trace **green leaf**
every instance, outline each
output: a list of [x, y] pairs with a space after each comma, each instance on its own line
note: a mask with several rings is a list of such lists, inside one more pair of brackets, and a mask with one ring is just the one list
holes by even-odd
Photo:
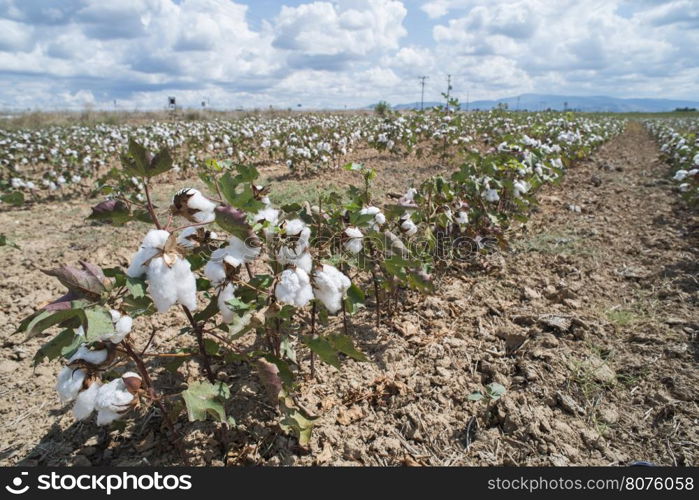
[[244, 302], [237, 297], [233, 296], [232, 298], [227, 300], [225, 303], [231, 308], [233, 312], [237, 313], [249, 310], [252, 306], [249, 304]]
[[56, 336], [43, 345], [37, 352], [33, 359], [34, 366], [40, 364], [44, 359], [53, 360], [77, 348], [81, 341], [81, 337], [75, 334], [74, 330], [70, 329], [65, 329]]
[[208, 338], [203, 340], [205, 353], [210, 356], [214, 356], [218, 354], [220, 347], [218, 343]]
[[7, 194], [0, 196], [2, 202], [15, 206], [22, 206], [25, 200], [23, 192], [18, 191], [14, 191]]
[[309, 415], [304, 411], [296, 407], [293, 403], [290, 398], [282, 396], [280, 399], [280, 410], [282, 414], [282, 418], [280, 422], [280, 426], [284, 432], [288, 433], [293, 432], [297, 437], [300, 447], [307, 448], [310, 442], [312, 429], [317, 418]]
[[504, 395], [506, 391], [505, 387], [498, 383], [494, 382], [487, 385], [486, 387], [488, 391], [487, 393], [490, 398], [494, 400], [498, 399]]
[[146, 176], [150, 178], [160, 174], [168, 171], [172, 168], [173, 162], [170, 152], [167, 148], [163, 148], [153, 157], [148, 166]]
[[365, 301], [365, 295], [363, 291], [357, 285], [353, 283], [350, 287], [347, 292], [347, 298], [354, 304], [363, 304]]
[[368, 361], [368, 358], [354, 347], [353, 343], [350, 337], [344, 335], [334, 334], [327, 337], [328, 342], [338, 351], [358, 361]]
[[481, 392], [474, 392], [470, 394], [469, 394], [467, 398], [470, 401], [477, 401], [481, 400], [484, 396]]
[[110, 223], [116, 226], [121, 226], [132, 219], [129, 207], [126, 203], [121, 200], [111, 199], [102, 202], [92, 207], [92, 213], [86, 218], [89, 220], [98, 220], [103, 222]]
[[341, 365], [337, 350], [326, 338], [318, 337], [313, 338], [308, 336], [302, 337], [303, 343], [308, 346], [311, 350], [318, 355], [321, 360], [340, 370]]
[[84, 310], [86, 321], [84, 326], [86, 334], [85, 335], [86, 342], [94, 342], [99, 340], [103, 335], [107, 335], [115, 332], [110, 312], [104, 308], [97, 308]]
[[85, 312], [81, 309], [66, 309], [57, 311], [41, 311], [36, 313], [26, 320], [21, 323], [17, 331], [25, 331], [27, 339], [34, 337], [50, 327], [74, 318], [78, 318], [82, 321], [85, 317]]
[[147, 284], [145, 280], [141, 278], [133, 278], [126, 276], [126, 285], [133, 298], [138, 299], [146, 296], [146, 292]]
[[12, 247], [16, 249], [20, 249], [20, 247], [16, 244], [8, 239], [7, 238], [5, 234], [0, 234], [0, 247], [3, 246], [8, 246]]
[[196, 322], [206, 321], [216, 315], [219, 311], [216, 297], [213, 297], [209, 303], [206, 308], [194, 314], [194, 318]]
[[188, 417], [190, 421], [204, 421], [210, 415], [221, 422], [225, 423], [230, 421], [226, 417], [224, 403], [230, 396], [230, 390], [228, 386], [222, 382], [211, 383], [209, 382], [194, 382], [190, 384], [189, 388], [181, 393], [186, 405]]

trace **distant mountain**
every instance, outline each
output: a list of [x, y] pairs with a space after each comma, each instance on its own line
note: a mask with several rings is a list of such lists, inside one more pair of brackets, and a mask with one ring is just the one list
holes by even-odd
[[[629, 99], [604, 96], [566, 96], [543, 94], [521, 94], [523, 95], [495, 100], [481, 100], [468, 103], [468, 110], [479, 109], [484, 110], [496, 108], [500, 104], [506, 104], [510, 110], [528, 110], [532, 111], [546, 109], [560, 110], [569, 109], [590, 112], [663, 112], [686, 107], [699, 109], [699, 101], [641, 98], [633, 98]], [[396, 110], [413, 109], [419, 109], [420, 102], [392, 106]], [[425, 108], [443, 105], [443, 102], [424, 102]], [[462, 99], [461, 104], [462, 109], [466, 109], [467, 104]]]

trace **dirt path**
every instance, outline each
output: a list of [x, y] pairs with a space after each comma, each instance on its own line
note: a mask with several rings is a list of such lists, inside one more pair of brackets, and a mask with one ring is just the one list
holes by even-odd
[[[246, 374], [231, 374], [237, 427], [221, 434], [208, 424], [180, 424], [189, 431], [189, 448], [197, 464], [338, 464], [609, 465], [644, 459], [665, 465], [699, 465], [697, 343], [698, 254], [698, 219], [680, 207], [654, 143], [638, 124], [630, 124], [626, 132], [570, 171], [560, 185], [546, 188], [539, 208], [507, 254], [490, 256], [487, 262], [461, 265], [453, 277], [441, 283], [438, 296], [407, 299], [394, 327], [373, 328], [371, 318], [361, 316], [353, 321], [353, 335], [372, 363], [346, 362], [341, 372], [322, 366], [316, 382], [305, 382], [300, 389], [305, 407], [320, 416], [314, 435], [312, 455], [295, 455], [293, 442], [270, 424], [273, 411], [257, 404], [257, 382]], [[68, 412], [60, 408], [52, 391], [57, 365], [40, 366], [32, 377], [30, 357], [41, 339], [19, 346], [9, 335], [12, 325], [36, 303], [60, 292], [55, 285], [44, 286], [37, 269], [62, 260], [92, 256], [96, 264], [109, 265], [125, 260], [138, 239], [128, 228], [111, 236], [129, 241], [115, 253], [95, 248], [78, 216], [84, 206], [65, 204], [63, 223], [38, 238], [20, 241], [26, 253], [18, 265], [7, 249], [0, 250], [0, 278], [7, 286], [0, 309], [3, 345], [0, 369], [0, 414], [4, 423], [0, 439], [0, 464], [173, 464], [178, 462], [152, 424], [131, 423], [124, 435], [73, 422]], [[507, 389], [499, 400], [471, 401], [468, 396], [495, 381]], [[1, 222], [32, 225], [30, 218], [0, 213]], [[174, 329], [175, 319], [165, 317], [159, 326]]]

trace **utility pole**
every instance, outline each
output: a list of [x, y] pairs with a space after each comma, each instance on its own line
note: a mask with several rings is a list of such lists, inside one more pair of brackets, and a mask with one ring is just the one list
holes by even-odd
[[446, 103], [446, 110], [449, 111], [449, 107], [450, 91], [452, 90], [451, 81], [451, 74], [447, 74], [447, 80], [448, 86], [447, 84]]
[[423, 110], [424, 108], [424, 94], [425, 80], [429, 78], [428, 76], [420, 76], [419, 79], [420, 79], [421, 89], [421, 105], [420, 109]]

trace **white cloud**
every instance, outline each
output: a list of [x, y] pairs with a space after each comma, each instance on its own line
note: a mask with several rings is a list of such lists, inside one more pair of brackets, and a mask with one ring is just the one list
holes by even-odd
[[648, 0], [430, 0], [421, 4], [393, 0], [326, 0], [283, 6], [257, 20], [261, 8], [251, 0], [61, 0], [0, 0], [0, 106], [80, 106], [85, 103], [109, 107], [115, 98], [125, 106], [161, 107], [169, 93], [186, 105], [198, 106], [203, 96], [209, 96], [213, 106], [286, 106], [301, 103], [305, 106], [363, 106], [384, 98], [394, 103], [415, 101], [419, 96], [418, 75], [429, 75], [425, 99], [439, 99], [448, 72], [453, 75], [454, 93], [463, 97], [469, 91], [472, 98], [491, 98], [523, 92], [586, 93], [638, 96], [697, 97], [699, 76], [699, 4], [691, 0], [658, 1]]

